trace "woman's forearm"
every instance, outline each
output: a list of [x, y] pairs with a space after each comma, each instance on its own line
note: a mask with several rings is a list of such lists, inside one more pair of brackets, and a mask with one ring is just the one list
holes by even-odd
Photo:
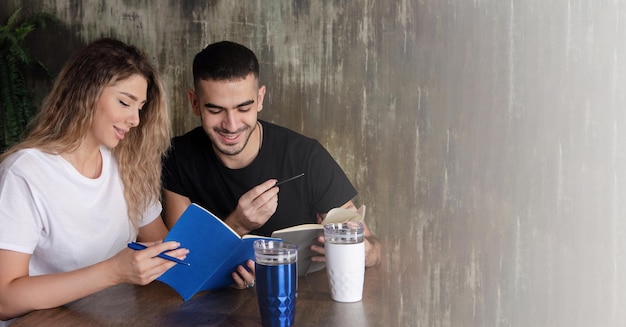
[[0, 290], [0, 319], [7, 319], [19, 316], [34, 310], [57, 307], [97, 292], [115, 284], [114, 278], [108, 274], [107, 261], [70, 272], [37, 276], [23, 276], [4, 284]]

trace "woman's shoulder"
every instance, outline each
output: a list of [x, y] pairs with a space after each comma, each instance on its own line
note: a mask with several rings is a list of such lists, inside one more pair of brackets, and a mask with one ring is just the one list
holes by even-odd
[[51, 160], [53, 155], [34, 148], [28, 148], [24, 149], [21, 149], [11, 154], [4, 159], [1, 164], [3, 168], [10, 168], [16, 166], [21, 166], [26, 165], [37, 164], [43, 161], [47, 161]]
[[63, 160], [59, 155], [49, 153], [33, 148], [28, 148], [16, 151], [5, 158], [0, 165], [0, 175], [6, 176], [10, 175], [30, 180], [34, 178], [44, 178], [48, 177], [52, 174], [56, 174], [62, 168]]

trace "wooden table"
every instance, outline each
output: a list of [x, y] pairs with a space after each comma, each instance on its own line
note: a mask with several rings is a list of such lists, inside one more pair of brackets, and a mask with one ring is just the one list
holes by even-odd
[[[185, 302], [175, 291], [165, 284], [156, 281], [146, 286], [118, 285], [58, 308], [31, 312], [13, 323], [10, 327], [33, 326], [203, 326], [260, 326], [260, 317], [256, 297], [255, 289], [245, 290], [228, 289], [208, 292], [202, 292]], [[366, 268], [363, 301], [354, 303], [340, 303], [332, 301], [325, 269], [300, 278], [296, 310], [295, 326], [383, 326], [380, 303], [381, 279], [382, 270], [378, 267]]]

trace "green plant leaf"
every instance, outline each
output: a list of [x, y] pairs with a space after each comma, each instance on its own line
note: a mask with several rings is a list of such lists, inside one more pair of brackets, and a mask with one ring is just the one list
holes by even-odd
[[22, 8], [18, 7], [10, 16], [5, 25], [0, 25], [0, 108], [5, 109], [0, 111], [0, 151], [4, 151], [8, 147], [18, 142], [22, 136], [28, 123], [36, 111], [33, 101], [32, 92], [28, 87], [27, 78], [34, 68], [42, 68], [50, 78], [52, 75], [49, 70], [41, 61], [30, 54], [26, 44], [26, 38], [34, 31], [45, 27], [48, 22], [59, 22], [53, 15], [43, 12], [34, 14], [20, 22]]

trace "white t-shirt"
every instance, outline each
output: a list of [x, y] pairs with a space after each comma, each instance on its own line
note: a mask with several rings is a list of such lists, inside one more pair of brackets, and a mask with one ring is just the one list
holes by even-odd
[[[136, 235], [128, 217], [127, 206], [123, 193], [123, 186], [116, 161], [109, 149], [101, 147], [103, 163], [101, 176], [95, 179], [88, 178], [80, 174], [70, 163], [60, 156], [50, 154], [34, 149], [20, 150], [3, 161], [0, 165], [0, 248], [25, 253], [32, 254], [29, 266], [30, 275], [48, 274], [75, 270], [108, 259], [125, 247], [127, 243], [136, 240]], [[159, 216], [162, 208], [160, 203], [157, 199], [145, 212], [139, 227], [145, 226]]]

